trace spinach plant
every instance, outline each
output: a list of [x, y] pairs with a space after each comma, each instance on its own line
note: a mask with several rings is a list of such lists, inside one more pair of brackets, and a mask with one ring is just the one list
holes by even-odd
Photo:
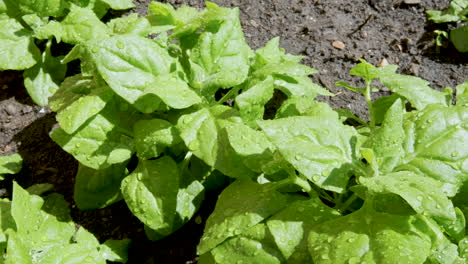
[[23, 161], [21, 156], [20, 155], [16, 153], [16, 154], [7, 155], [3, 156], [0, 156], [0, 180], [4, 180], [4, 176], [8, 174], [15, 174], [20, 172], [22, 165]]
[[44, 190], [45, 185], [34, 185], [25, 190], [14, 182], [12, 200], [0, 199], [1, 222], [0, 239], [0, 251], [5, 252], [0, 259], [1, 263], [9, 264], [26, 263], [36, 264], [63, 263], [74, 263], [105, 264], [107, 260], [124, 263], [127, 261], [127, 253], [130, 240], [109, 240], [102, 244], [90, 233], [82, 227], [77, 226], [73, 223], [69, 214], [68, 204], [61, 195], [54, 193], [43, 198], [39, 196]]
[[[255, 133], [263, 133], [271, 144], [269, 148], [280, 154], [269, 162], [255, 163], [259, 166], [272, 163], [283, 172], [283, 178], [273, 177], [266, 170], [256, 178], [240, 177], [221, 193], [214, 211], [208, 219], [198, 249], [201, 263], [453, 263], [466, 263], [468, 238], [465, 234], [467, 210], [468, 154], [468, 108], [466, 102], [466, 83], [457, 87], [457, 105], [451, 105], [451, 91], [440, 92], [430, 89], [427, 82], [416, 77], [397, 74], [395, 65], [377, 68], [362, 60], [350, 73], [364, 79], [366, 87], [354, 87], [340, 81], [336, 84], [364, 95], [368, 104], [370, 121], [357, 127], [343, 124], [339, 114], [323, 103], [302, 100], [283, 105], [292, 111], [279, 110], [279, 119], [256, 121], [261, 130]], [[394, 93], [372, 101], [373, 80], [378, 80]], [[247, 149], [257, 149], [259, 144], [250, 144]]]
[[[287, 95], [290, 100], [313, 100], [316, 95], [331, 95], [328, 91], [313, 83], [308, 76], [316, 71], [299, 63], [302, 57], [286, 54], [279, 46], [279, 38], [272, 39], [264, 48], [253, 51], [245, 41], [239, 18], [239, 9], [222, 8], [210, 2], [202, 11], [185, 6], [175, 9], [171, 5], [154, 2], [149, 5], [149, 15], [145, 17], [129, 16], [115, 19], [106, 25], [96, 19], [90, 30], [105, 29], [112, 33], [77, 44], [63, 60], [64, 63], [80, 58], [81, 73], [66, 78], [57, 91], [49, 100], [50, 107], [57, 112], [57, 120], [60, 126], [51, 132], [51, 138], [80, 162], [75, 185], [75, 202], [80, 209], [94, 209], [104, 207], [123, 198], [134, 215], [144, 223], [150, 239], [158, 239], [168, 235], [188, 221], [200, 206], [205, 190], [224, 185], [227, 176], [232, 178], [255, 177], [264, 170], [274, 173], [277, 169], [274, 148], [259, 129], [256, 120], [263, 120], [265, 106], [277, 90]], [[147, 38], [148, 34], [160, 32], [155, 39]], [[258, 163], [273, 162], [262, 169]], [[283, 109], [287, 113], [293, 109]]]
[[450, 39], [458, 51], [463, 52], [468, 52], [468, 25], [462, 23], [468, 21], [468, 0], [452, 0], [448, 8], [442, 11], [436, 10], [430, 10], [426, 11], [428, 19], [436, 23], [458, 23], [457, 28], [450, 30], [450, 33], [443, 30], [436, 30], [436, 45], [441, 46], [444, 38]]
[[[98, 28], [94, 28], [109, 9], [126, 9], [134, 7], [132, 0], [93, 0], [89, 1], [77, 0], [47, 0], [35, 1], [23, 0], [19, 1], [11, 0], [0, 0], [0, 51], [0, 70], [24, 70], [24, 85], [32, 99], [37, 104], [43, 106], [47, 105], [49, 97], [58, 89], [60, 82], [64, 79], [67, 69], [67, 65], [61, 62], [62, 56], [53, 57], [51, 50], [53, 43], [62, 42], [73, 45], [111, 33], [103, 24]], [[65, 46], [58, 49], [67, 49]]]
[[[32, 185], [26, 190], [13, 181], [13, 192], [12, 199], [0, 199], [0, 212], [1, 216], [0, 223], [0, 252], [2, 252], [0, 263], [11, 264], [24, 263], [39, 264], [62, 263], [74, 263], [105, 264], [107, 260], [124, 263], [128, 260], [127, 252], [130, 240], [109, 240], [102, 244], [88, 231], [72, 222], [69, 212], [68, 204], [61, 195], [55, 193], [49, 194], [42, 198], [38, 195], [46, 193], [53, 187], [49, 184], [40, 184]], [[0, 156], [0, 174], [14, 174], [20, 171], [21, 165], [21, 157], [17, 154], [6, 156]]]

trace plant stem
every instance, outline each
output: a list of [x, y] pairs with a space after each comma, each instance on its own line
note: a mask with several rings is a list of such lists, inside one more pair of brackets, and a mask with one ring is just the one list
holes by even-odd
[[354, 192], [351, 197], [344, 203], [342, 204], [337, 208], [335, 209], [338, 210], [340, 212], [345, 212], [345, 211], [351, 204], [351, 203], [355, 201], [358, 197]]
[[239, 85], [234, 87], [225, 94], [217, 103], [217, 104], [221, 105], [222, 104], [228, 100], [241, 89], [241, 85]]
[[375, 127], [375, 124], [374, 111], [371, 96], [371, 82], [370, 82], [366, 80], [366, 90], [364, 96], [365, 96], [368, 107], [369, 113], [370, 127], [373, 128]]

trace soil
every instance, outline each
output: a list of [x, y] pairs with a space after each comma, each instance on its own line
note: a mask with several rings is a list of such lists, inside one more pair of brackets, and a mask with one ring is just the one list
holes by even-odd
[[[361, 86], [360, 80], [349, 75], [349, 70], [362, 58], [375, 65], [381, 64], [383, 60], [400, 66], [399, 72], [417, 76], [427, 80], [434, 89], [453, 88], [468, 77], [468, 54], [458, 53], [451, 44], [438, 50], [433, 45], [433, 30], [441, 27], [427, 23], [424, 11], [430, 9], [442, 9], [448, 6], [449, 0], [410, 1], [416, 4], [407, 4], [402, 0], [293, 0], [289, 1], [279, 0], [214, 0], [217, 4], [227, 7], [239, 7], [246, 38], [252, 48], [262, 47], [270, 38], [278, 36], [282, 38], [281, 46], [289, 53], [305, 56], [303, 62], [320, 72], [312, 77], [314, 81], [329, 89], [336, 96], [319, 99], [330, 103], [333, 107], [349, 109], [362, 118], [367, 118], [365, 100], [358, 95], [334, 86], [335, 81], [342, 80]], [[203, 230], [203, 223], [213, 209], [217, 193], [208, 193], [202, 208], [196, 216], [202, 219], [202, 224], [198, 224], [193, 220], [174, 234], [160, 241], [154, 242], [146, 240], [142, 225], [129, 211], [123, 201], [101, 210], [83, 212], [74, 207], [73, 196], [74, 177], [78, 163], [68, 154], [63, 151], [49, 138], [48, 133], [56, 122], [54, 114], [47, 108], [36, 107], [24, 89], [21, 72], [5, 71], [0, 73], [0, 155], [19, 152], [25, 160], [25, 170], [30, 172], [23, 185], [48, 182], [54, 184], [56, 192], [62, 193], [71, 205], [71, 211], [74, 221], [94, 233], [100, 240], [128, 238], [133, 239], [129, 263], [197, 263], [196, 246]], [[167, 1], [177, 6], [184, 4], [201, 8], [205, 0]], [[149, 1], [136, 0], [137, 7], [133, 10], [144, 15]]]

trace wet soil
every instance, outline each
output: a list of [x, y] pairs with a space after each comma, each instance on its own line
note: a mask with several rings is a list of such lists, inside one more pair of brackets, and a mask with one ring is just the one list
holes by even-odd
[[[430, 9], [442, 9], [448, 6], [449, 0], [428, 0], [413, 4], [405, 4], [403, 0], [358, 0], [354, 1], [336, 0], [257, 0], [214, 0], [217, 4], [228, 7], [239, 7], [246, 38], [252, 48], [262, 47], [270, 38], [278, 36], [282, 38], [281, 46], [289, 53], [304, 56], [304, 63], [317, 69], [319, 73], [312, 76], [314, 80], [334, 93], [335, 97], [319, 99], [330, 103], [333, 107], [349, 109], [361, 117], [366, 118], [365, 100], [358, 95], [334, 86], [335, 81], [343, 80], [359, 86], [361, 80], [349, 76], [348, 71], [362, 58], [375, 65], [381, 64], [384, 60], [391, 64], [397, 64], [401, 73], [418, 76], [428, 81], [433, 89], [453, 88], [468, 77], [468, 54], [458, 53], [450, 44], [438, 50], [433, 45], [434, 36], [432, 32], [437, 26], [427, 23], [424, 11]], [[158, 242], [150, 242], [145, 237], [142, 225], [128, 210], [124, 202], [117, 203], [105, 209], [83, 212], [75, 208], [73, 201], [73, 186], [77, 163], [71, 156], [63, 151], [49, 138], [48, 133], [55, 123], [55, 116], [49, 109], [35, 106], [24, 89], [21, 72], [5, 71], [0, 73], [0, 155], [18, 152], [23, 156], [26, 168], [30, 173], [24, 184], [49, 182], [55, 185], [55, 191], [63, 194], [71, 206], [73, 219], [96, 235], [102, 241], [109, 239], [132, 238], [134, 242], [130, 251], [130, 263], [196, 263], [195, 249], [203, 229], [203, 224], [213, 208], [217, 193], [207, 194], [204, 205], [197, 216], [201, 216], [202, 224], [198, 224], [193, 220], [174, 234]], [[184, 4], [201, 8], [205, 0], [174, 0], [169, 2], [178, 6]], [[149, 1], [137, 0], [134, 11], [144, 14]]]

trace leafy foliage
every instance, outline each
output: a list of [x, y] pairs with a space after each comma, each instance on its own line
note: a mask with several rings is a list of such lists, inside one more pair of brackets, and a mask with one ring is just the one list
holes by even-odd
[[[147, 17], [127, 16], [102, 23], [99, 19], [108, 7], [130, 7], [123, 2], [67, 3], [51, 1], [51, 9], [34, 6], [41, 12], [64, 15], [63, 20], [41, 22], [27, 15], [33, 37], [47, 40], [46, 49], [53, 39], [76, 45], [60, 62], [80, 61], [81, 73], [66, 77], [59, 86], [60, 77], [41, 77], [31, 82], [55, 82], [48, 103], [57, 114], [58, 127], [51, 132], [52, 139], [80, 162], [75, 188], [76, 205], [83, 210], [97, 209], [123, 199], [133, 214], [141, 220], [150, 239], [157, 240], [169, 235], [191, 219], [200, 206], [206, 191], [223, 185], [227, 175], [231, 184], [220, 194], [215, 210], [208, 219], [198, 249], [202, 263], [465, 263], [468, 171], [468, 113], [465, 83], [457, 87], [457, 105], [452, 105], [451, 91], [440, 92], [430, 88], [426, 80], [397, 73], [397, 66], [375, 67], [363, 60], [349, 72], [365, 80], [365, 87], [354, 87], [344, 82], [335, 84], [365, 96], [369, 111], [369, 122], [357, 118], [350, 112], [336, 112], [328, 105], [314, 100], [317, 95], [333, 95], [308, 78], [317, 71], [300, 63], [301, 57], [285, 53], [276, 37], [254, 52], [245, 42], [237, 9], [223, 8], [208, 2], [205, 9], [198, 10], [185, 6], [175, 9], [169, 4], [151, 3]], [[273, 117], [265, 118], [265, 107], [277, 91], [287, 96]], [[18, 251], [18, 259], [27, 257], [28, 245], [12, 234], [8, 246]], [[391, 91], [392, 95], [372, 100], [373, 83], [377, 80]], [[9, 23], [16, 23], [17, 15], [32, 9], [24, 7], [5, 11]], [[55, 69], [57, 59], [45, 56], [40, 64]], [[36, 55], [28, 53], [24, 63], [35, 67]], [[29, 46], [31, 35], [13, 41]], [[347, 118], [358, 120], [359, 126], [349, 126]], [[11, 215], [19, 215], [22, 207], [17, 207]], [[40, 74], [50, 72], [49, 68], [41, 68]], [[95, 252], [94, 241], [89, 252]]]
[[[452, 0], [448, 8], [444, 10], [440, 11], [436, 10], [427, 10], [426, 12], [428, 19], [436, 23], [464, 22], [468, 21], [468, 0]], [[437, 32], [437, 38], [436, 43], [439, 47], [441, 44], [441, 37], [449, 38], [459, 52], [468, 52], [468, 25], [460, 26], [460, 27], [450, 30], [449, 35], [447, 32], [439, 30]]]

